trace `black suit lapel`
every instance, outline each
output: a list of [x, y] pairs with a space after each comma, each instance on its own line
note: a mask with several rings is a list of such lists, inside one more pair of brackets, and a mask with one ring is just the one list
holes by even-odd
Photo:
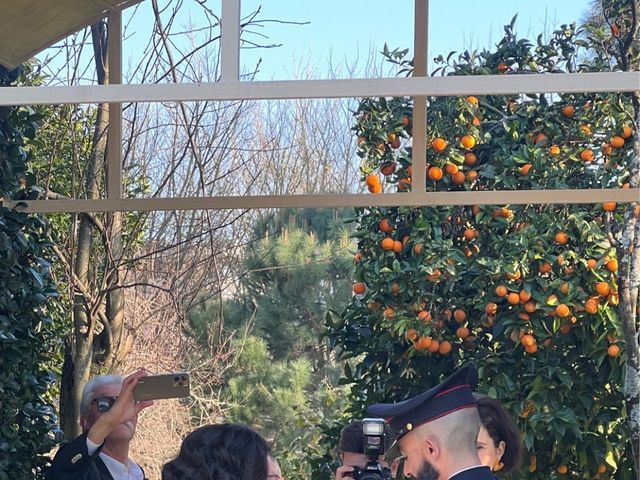
[[102, 458], [97, 458], [95, 462], [95, 466], [96, 466], [100, 474], [100, 480], [114, 480], [108, 469], [104, 463], [101, 459]]

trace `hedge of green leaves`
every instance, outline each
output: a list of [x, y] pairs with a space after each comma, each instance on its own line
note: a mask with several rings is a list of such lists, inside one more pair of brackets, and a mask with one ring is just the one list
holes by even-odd
[[[49, 243], [47, 221], [43, 218], [0, 207], [0, 480], [16, 480], [42, 478], [41, 469], [56, 439], [56, 415], [48, 394], [55, 377], [46, 367], [51, 361], [56, 350], [53, 323], [47, 312], [49, 302], [59, 296], [50, 278], [50, 265], [46, 259]], [[30, 184], [32, 178], [27, 171], [30, 154], [25, 144], [35, 136], [38, 125], [38, 114], [27, 106], [0, 107], [0, 196], [17, 199], [34, 198], [39, 192]], [[24, 68], [8, 71], [0, 67], [0, 86], [16, 85], [24, 80]]]

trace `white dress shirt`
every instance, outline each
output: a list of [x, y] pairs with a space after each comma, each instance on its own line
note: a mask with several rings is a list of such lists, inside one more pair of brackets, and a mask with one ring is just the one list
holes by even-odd
[[[99, 456], [104, 463], [114, 480], [144, 480], [143, 470], [133, 461], [129, 458], [126, 465], [114, 459], [106, 454], [100, 451]], [[89, 455], [93, 455], [98, 449], [100, 445], [93, 442], [87, 437], [87, 447]]]

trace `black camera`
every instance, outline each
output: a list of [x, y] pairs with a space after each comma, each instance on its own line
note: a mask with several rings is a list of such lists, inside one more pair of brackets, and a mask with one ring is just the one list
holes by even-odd
[[369, 458], [368, 463], [362, 468], [355, 467], [349, 475], [356, 480], [392, 480], [391, 470], [385, 467], [378, 461], [378, 457], [384, 454], [386, 449], [386, 440], [385, 428], [386, 424], [384, 420], [379, 418], [365, 418], [362, 422], [362, 426], [364, 441], [364, 452]]

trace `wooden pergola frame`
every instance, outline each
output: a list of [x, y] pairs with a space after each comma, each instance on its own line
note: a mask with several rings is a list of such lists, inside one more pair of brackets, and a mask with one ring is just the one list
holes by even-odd
[[640, 72], [570, 74], [466, 76], [462, 77], [427, 77], [428, 0], [415, 0], [414, 56], [414, 72], [412, 78], [240, 82], [240, 0], [222, 0], [221, 59], [221, 79], [217, 83], [184, 84], [122, 85], [122, 8], [111, 8], [109, 15], [109, 85], [98, 86], [42, 87], [0, 87], [0, 105], [109, 103], [109, 156], [107, 166], [106, 198], [94, 200], [76, 199], [17, 201], [3, 200], [3, 206], [39, 213], [64, 212], [95, 212], [306, 207], [426, 206], [431, 205], [594, 203], [613, 201], [621, 203], [640, 201], [640, 189], [604, 189], [436, 192], [426, 192], [426, 137], [417, 134], [413, 139], [414, 176], [412, 190], [404, 193], [360, 194], [312, 194], [308, 195], [230, 196], [131, 199], [122, 197], [122, 102], [320, 98], [400, 96], [412, 96], [414, 100], [413, 127], [416, 132], [427, 132], [427, 97], [532, 93], [640, 92]]

